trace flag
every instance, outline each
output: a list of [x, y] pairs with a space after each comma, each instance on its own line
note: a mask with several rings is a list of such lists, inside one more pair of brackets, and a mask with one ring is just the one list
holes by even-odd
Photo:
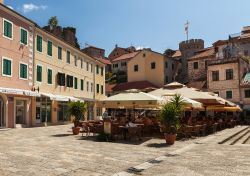
[[185, 34], [189, 34], [188, 33], [189, 21], [188, 23], [188, 20], [185, 24]]

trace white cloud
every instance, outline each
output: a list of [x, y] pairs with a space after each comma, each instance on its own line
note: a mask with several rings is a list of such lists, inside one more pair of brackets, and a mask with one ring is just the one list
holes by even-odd
[[39, 10], [46, 10], [47, 8], [47, 6], [45, 5], [37, 5], [30, 3], [28, 4], [23, 4], [23, 7], [22, 8], [24, 13], [26, 13]]

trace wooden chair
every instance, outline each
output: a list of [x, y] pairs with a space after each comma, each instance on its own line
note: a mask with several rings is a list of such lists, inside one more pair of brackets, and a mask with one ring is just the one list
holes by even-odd
[[128, 130], [128, 139], [130, 140], [134, 137], [138, 137], [139, 140], [141, 140], [141, 127], [129, 127]]

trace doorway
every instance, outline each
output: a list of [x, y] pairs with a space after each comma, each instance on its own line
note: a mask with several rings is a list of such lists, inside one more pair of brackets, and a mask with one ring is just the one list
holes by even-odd
[[5, 120], [4, 111], [5, 109], [4, 108], [5, 106], [3, 98], [0, 96], [0, 128], [3, 127], [5, 127]]
[[16, 124], [18, 124], [25, 125], [26, 123], [26, 101], [24, 100], [16, 100]]

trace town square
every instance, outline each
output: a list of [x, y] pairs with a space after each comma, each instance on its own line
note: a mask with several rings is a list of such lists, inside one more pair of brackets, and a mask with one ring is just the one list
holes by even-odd
[[27, 0], [20, 1], [8, 0], [0, 0], [0, 176], [134, 176], [138, 175], [157, 176], [211, 176], [250, 176], [250, 21], [249, 2], [229, 0], [215, 1], [196, 1], [134, 0], [74, 1]]

